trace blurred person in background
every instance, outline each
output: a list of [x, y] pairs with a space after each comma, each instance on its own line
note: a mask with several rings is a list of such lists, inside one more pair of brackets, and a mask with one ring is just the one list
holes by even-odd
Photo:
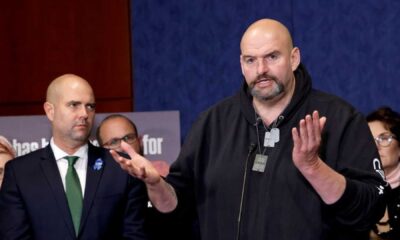
[[387, 195], [387, 208], [384, 216], [375, 226], [371, 234], [371, 239], [387, 239], [396, 240], [400, 239], [400, 159], [400, 146], [399, 142], [400, 132], [400, 114], [387, 107], [381, 107], [368, 115], [367, 120], [379, 151], [383, 169], [386, 176], [386, 180], [389, 184], [391, 188]]
[[[111, 114], [104, 118], [99, 125], [96, 131], [96, 137], [100, 146], [120, 152], [123, 152], [121, 145], [121, 141], [128, 143], [136, 152], [143, 156], [144, 156], [143, 147], [141, 139], [136, 126], [134, 122], [127, 117], [121, 114]], [[151, 160], [153, 165], [161, 175], [165, 177], [169, 171], [169, 166], [167, 162], [162, 160]]]
[[[96, 137], [100, 146], [120, 152], [125, 152], [121, 147], [122, 140], [128, 144], [138, 153], [144, 157], [142, 142], [137, 127], [134, 122], [127, 117], [121, 114], [110, 114], [101, 121], [96, 131]], [[156, 208], [152, 207], [150, 200], [149, 202], [145, 217], [145, 227], [150, 239], [158, 240], [159, 239], [199, 239], [193, 230], [191, 221], [182, 221], [179, 216], [160, 213]], [[169, 171], [169, 166], [167, 162], [159, 160], [156, 161], [152, 160], [151, 162], [161, 176], [166, 176]]]
[[16, 154], [14, 149], [9, 141], [4, 137], [0, 135], [0, 188], [3, 180], [4, 170], [4, 168], [6, 163], [10, 160], [16, 157]]

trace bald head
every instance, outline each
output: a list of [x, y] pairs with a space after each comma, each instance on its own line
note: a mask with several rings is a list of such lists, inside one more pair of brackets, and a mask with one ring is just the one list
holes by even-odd
[[51, 82], [47, 89], [46, 101], [51, 103], [55, 103], [65, 90], [70, 89], [82, 88], [86, 88], [89, 92], [93, 93], [93, 91], [89, 83], [84, 79], [76, 75], [72, 74], [65, 74], [63, 75], [58, 77]]
[[88, 82], [79, 76], [71, 74], [65, 74], [53, 80], [50, 84], [47, 90], [46, 101], [44, 104], [44, 109], [46, 114], [52, 125], [52, 131], [54, 142], [57, 146], [67, 153], [72, 154], [80, 147], [87, 143], [93, 123], [95, 112], [95, 99], [93, 91]]
[[242, 53], [244, 48], [249, 45], [258, 48], [262, 44], [268, 41], [277, 41], [286, 46], [290, 51], [293, 47], [293, 44], [291, 36], [288, 30], [284, 25], [277, 21], [272, 19], [262, 19], [257, 21], [250, 25], [243, 35], [240, 45]]
[[266, 104], [275, 104], [279, 102], [284, 106], [289, 102], [294, 91], [295, 81], [294, 72], [300, 64], [300, 51], [297, 47], [293, 47], [292, 39], [288, 30], [285, 26], [276, 20], [268, 19], [262, 19], [250, 25], [243, 35], [240, 45], [241, 49], [241, 54], [240, 59], [242, 72], [248, 85], [255, 102]]

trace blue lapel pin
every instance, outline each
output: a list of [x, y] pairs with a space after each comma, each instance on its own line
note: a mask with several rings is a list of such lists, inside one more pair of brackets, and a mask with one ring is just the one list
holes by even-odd
[[97, 170], [95, 171], [101, 170], [101, 169], [103, 166], [103, 160], [100, 158], [98, 158], [95, 162], [93, 166], [93, 170]]

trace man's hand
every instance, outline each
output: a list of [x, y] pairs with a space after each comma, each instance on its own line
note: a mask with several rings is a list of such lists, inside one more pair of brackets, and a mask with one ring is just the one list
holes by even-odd
[[176, 194], [174, 188], [161, 178], [161, 176], [151, 162], [139, 154], [128, 144], [122, 141], [121, 142], [121, 147], [132, 159], [127, 159], [119, 155], [115, 150], [109, 150], [115, 160], [120, 164], [121, 168], [129, 173], [130, 175], [142, 180], [146, 184], [147, 188], [148, 195], [150, 200], [156, 208], [160, 211], [165, 213], [173, 211], [177, 205], [177, 199]]
[[299, 122], [299, 131], [295, 128], [292, 129], [292, 135], [294, 143], [293, 151], [292, 155], [294, 164], [301, 173], [313, 187], [315, 190], [326, 204], [332, 204], [338, 201], [345, 191], [346, 185], [346, 181], [343, 175], [340, 174], [323, 162], [318, 155], [319, 148], [321, 144], [321, 133], [325, 125], [326, 121], [325, 117], [320, 118], [318, 112], [314, 110], [312, 116], [308, 115]]
[[159, 183], [161, 179], [160, 175], [151, 162], [139, 154], [128, 144], [121, 140], [121, 148], [129, 155], [131, 159], [127, 159], [121, 156], [114, 150], [109, 150], [114, 159], [120, 164], [121, 168], [130, 174], [130, 175], [142, 180], [149, 185], [153, 185]]
[[320, 118], [318, 111], [314, 111], [312, 116], [308, 115], [300, 121], [299, 126], [299, 131], [295, 128], [292, 129], [292, 135], [294, 144], [293, 151], [292, 155], [295, 166], [301, 171], [306, 171], [310, 170], [317, 169], [320, 162], [318, 152], [321, 142], [321, 133], [323, 129], [326, 122], [326, 118], [324, 117]]

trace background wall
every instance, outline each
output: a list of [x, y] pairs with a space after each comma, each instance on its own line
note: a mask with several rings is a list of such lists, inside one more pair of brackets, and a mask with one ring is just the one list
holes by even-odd
[[88, 79], [94, 87], [98, 103], [98, 112], [180, 110], [183, 137], [198, 114], [219, 100], [234, 93], [243, 81], [239, 63], [239, 44], [242, 33], [255, 20], [266, 17], [275, 18], [286, 24], [291, 31], [296, 45], [300, 47], [303, 61], [313, 77], [315, 87], [343, 97], [365, 113], [383, 105], [391, 105], [395, 110], [400, 111], [398, 98], [400, 91], [399, 81], [400, 65], [400, 2], [396, 0], [366, 0], [362, 1], [348, 0], [323, 1], [317, 0], [240, 0], [228, 1], [206, 0], [187, 1], [175, 0], [117, 0], [113, 1], [99, 0], [79, 1], [75, 0], [7, 1], [3, 0], [0, 9], [0, 69], [1, 77], [0, 100], [0, 115], [16, 115], [43, 114], [42, 105], [46, 88], [49, 82], [58, 75], [68, 72], [76, 73]]
[[89, 81], [93, 87], [96, 97], [98, 112], [133, 111], [133, 97], [131, 71], [131, 55], [129, 17], [129, 0], [87, 0], [83, 1], [73, 0], [22, 0], [10, 1], [2, 0], [0, 10], [0, 77], [1, 81], [0, 94], [0, 116], [13, 115], [45, 114], [42, 106], [45, 99], [46, 89], [51, 80], [65, 73], [74, 73], [83, 77]]
[[241, 74], [239, 62], [239, 43], [242, 34], [249, 24], [260, 18], [274, 18], [283, 22], [292, 32], [295, 44], [301, 49], [302, 60], [313, 77], [314, 87], [341, 96], [350, 102], [362, 112], [367, 113], [382, 105], [388, 105], [399, 111], [399, 102], [400, 90], [398, 77], [400, 73], [400, 2], [396, 0], [372, 0], [358, 1], [340, 0], [330, 1], [308, 0], [297, 1], [289, 0], [242, 0], [228, 1], [206, 0], [187, 1], [173, 0], [168, 1], [158, 0], [145, 1], [131, 0], [131, 26], [133, 34], [133, 69], [135, 81], [135, 109], [139, 111], [168, 110], [179, 110], [181, 114], [182, 137], [184, 136], [199, 113], [219, 100], [236, 92], [243, 80]]

